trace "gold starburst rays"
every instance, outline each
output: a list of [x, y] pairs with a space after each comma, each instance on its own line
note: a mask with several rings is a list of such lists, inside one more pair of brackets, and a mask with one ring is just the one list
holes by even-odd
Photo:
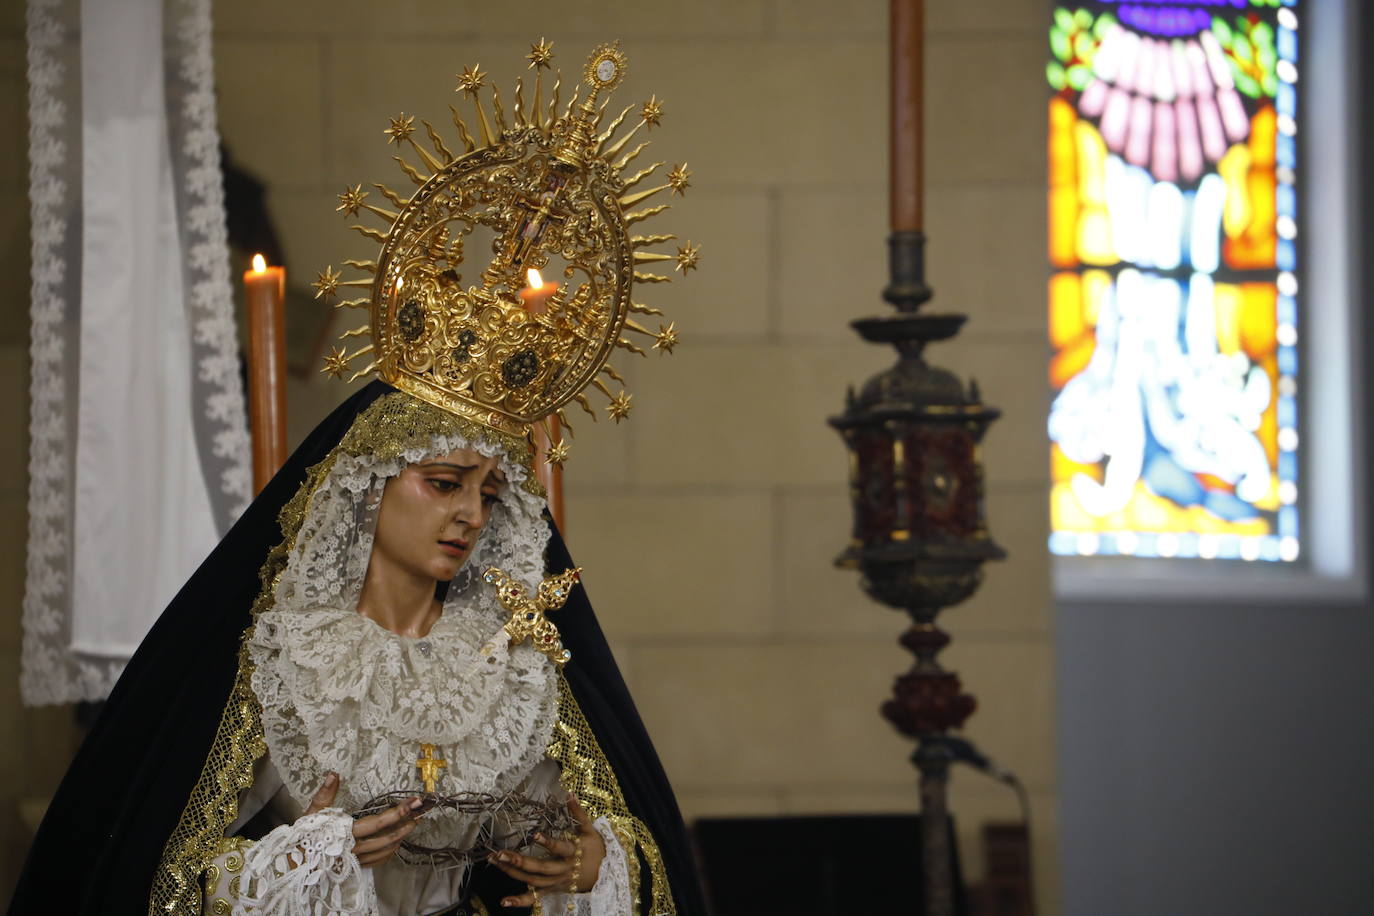
[[[631, 141], [663, 123], [665, 104], [654, 95], [640, 103], [609, 108], [611, 94], [623, 80], [628, 64], [617, 44], [600, 45], [585, 62], [581, 82], [564, 102], [562, 73], [553, 64], [553, 43], [541, 37], [526, 55], [529, 73], [516, 80], [509, 107], [477, 63], [456, 73], [456, 103], [449, 106], [458, 141], [451, 146], [429, 120], [403, 113], [391, 118], [383, 133], [412, 189], [407, 193], [374, 183], [377, 199], [360, 183], [344, 187], [336, 208], [356, 231], [382, 245], [377, 259], [342, 262], [365, 276], [346, 280], [331, 264], [315, 280], [316, 297], [330, 303], [347, 287], [368, 289], [369, 296], [334, 302], [335, 307], [370, 307], [370, 323], [345, 334], [346, 339], [370, 334], [373, 342], [351, 353], [337, 346], [326, 356], [324, 372], [341, 379], [355, 359], [371, 354], [372, 361], [351, 379], [373, 373], [418, 397], [504, 432], [527, 433], [530, 424], [556, 415], [572, 435], [563, 406], [575, 402], [595, 419], [587, 388], [606, 397], [605, 411], [617, 423], [630, 417], [632, 397], [608, 360], [617, 349], [646, 356], [636, 337], [661, 354], [671, 354], [680, 337], [673, 321], [649, 330], [630, 316], [661, 316], [663, 311], [630, 298], [635, 284], [663, 284], [698, 267], [701, 246], [670, 233], [629, 234], [631, 228], [665, 211], [692, 186], [687, 164], [634, 166], [648, 140]], [[490, 261], [476, 268], [463, 264], [466, 237], [479, 228], [495, 234]], [[554, 268], [564, 264], [550, 293], [532, 298], [524, 288], [526, 268]], [[560, 437], [548, 451], [549, 460], [561, 465], [570, 449]]]

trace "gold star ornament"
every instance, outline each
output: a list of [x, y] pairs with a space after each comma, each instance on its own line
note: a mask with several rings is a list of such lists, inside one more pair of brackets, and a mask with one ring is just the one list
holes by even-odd
[[337, 195], [341, 205], [336, 208], [336, 212], [342, 212], [347, 216], [357, 216], [369, 192], [362, 191], [360, 183], [345, 190], [342, 194]]
[[325, 358], [322, 373], [329, 375], [336, 379], [341, 379], [348, 368], [349, 359], [344, 349], [336, 346]]
[[671, 354], [680, 339], [674, 323], [670, 322], [667, 326], [661, 325], [652, 348], [656, 349], [665, 354]]
[[682, 195], [690, 185], [691, 172], [687, 167], [686, 163], [674, 166], [674, 169], [668, 173], [667, 178], [668, 183], [671, 188], [674, 195]]
[[397, 116], [390, 119], [390, 126], [383, 131], [389, 137], [388, 144], [398, 144], [407, 139], [414, 130], [414, 116], [406, 116], [403, 112]]
[[480, 70], [480, 65], [475, 65], [464, 69], [463, 73], [457, 76], [459, 81], [455, 91], [461, 91], [473, 97], [485, 86], [486, 73]]
[[659, 125], [663, 114], [663, 103], [656, 99], [656, 94], [643, 104], [641, 111], [641, 119], [651, 128]]
[[690, 270], [696, 268], [700, 259], [700, 245], [693, 245], [689, 239], [684, 246], [680, 246], [677, 250], [675, 270], [681, 271], [684, 275]]
[[631, 403], [633, 396], [622, 390], [616, 397], [612, 398], [606, 409], [611, 418], [618, 424], [623, 419], [627, 418], [632, 406]]
[[341, 280], [341, 273], [328, 266], [319, 273], [316, 280], [312, 284], [316, 291], [314, 298], [318, 299], [323, 298], [327, 300], [336, 294]]
[[546, 456], [548, 463], [554, 466], [562, 467], [569, 455], [570, 449], [564, 442], [560, 441], [550, 446], [547, 452]]
[[542, 36], [539, 42], [531, 45], [531, 53], [526, 57], [530, 62], [529, 69], [546, 69], [551, 67], [553, 42], [547, 42]]

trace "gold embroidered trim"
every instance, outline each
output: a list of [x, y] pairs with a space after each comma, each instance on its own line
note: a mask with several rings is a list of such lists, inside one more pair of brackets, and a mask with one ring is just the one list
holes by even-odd
[[[200, 916], [202, 903], [201, 876], [221, 850], [226, 828], [237, 819], [239, 793], [252, 785], [254, 763], [266, 750], [259, 703], [250, 686], [253, 668], [246, 651], [255, 627], [250, 623], [239, 640], [238, 671], [204, 765], [176, 827], [167, 841], [153, 882], [148, 909], [149, 916]], [[453, 415], [403, 393], [394, 392], [377, 399], [358, 416], [337, 447], [323, 461], [309, 469], [305, 481], [279, 514], [282, 541], [270, 551], [260, 571], [261, 589], [251, 611], [252, 621], [272, 607], [277, 585], [313, 497], [341, 455], [394, 458], [411, 449], [427, 447], [435, 435], [461, 435], [470, 440], [499, 445], [512, 460], [532, 468], [533, 454], [528, 442]], [[531, 471], [524, 484], [525, 489], [543, 498], [544, 492]]]
[[[237, 818], [239, 793], [252, 785], [254, 763], [266, 751], [259, 704], [251, 689], [252, 665], [247, 656], [247, 644], [254, 630], [250, 623], [240, 640], [237, 675], [204, 765], [176, 827], [169, 838], [153, 882], [148, 911], [151, 916], [200, 916], [202, 899], [198, 880], [226, 841], [225, 830]], [[326, 478], [339, 452], [336, 448], [324, 461], [309, 470], [305, 481], [278, 516], [284, 539], [271, 550], [259, 573], [262, 586], [252, 609], [253, 620], [272, 606], [277, 582], [286, 566], [288, 553], [304, 520], [310, 497]]]
[[675, 904], [660, 851], [654, 838], [644, 823], [630, 812], [617, 779], [561, 671], [559, 675], [559, 712], [554, 735], [547, 752], [549, 757], [562, 765], [561, 782], [564, 789], [576, 795], [591, 818], [606, 817], [626, 853], [634, 914], [640, 914], [640, 869], [638, 859], [642, 857], [649, 870], [651, 879], [649, 916], [676, 916]]
[[245, 866], [245, 850], [253, 845], [253, 842], [242, 837], [230, 836], [222, 839], [218, 845], [216, 857], [224, 856], [224, 870], [233, 875], [238, 875]]
[[[241, 837], [224, 837], [218, 845], [214, 861], [205, 868], [204, 875], [204, 895], [210, 905], [213, 916], [228, 916], [232, 910], [232, 903], [239, 895], [241, 883], [241, 872], [245, 865], [244, 850], [253, 845], [251, 841]], [[231, 876], [228, 882], [227, 894], [221, 894], [219, 886], [222, 873], [226, 873]]]
[[461, 436], [471, 442], [478, 442], [501, 448], [510, 460], [524, 466], [528, 472], [522, 488], [543, 499], [546, 494], [533, 471], [533, 452], [529, 439], [500, 431], [466, 418], [455, 415], [400, 391], [381, 396], [363, 411], [337, 447], [343, 453], [355, 457], [363, 456], [394, 457], [412, 449], [428, 447], [435, 436]]

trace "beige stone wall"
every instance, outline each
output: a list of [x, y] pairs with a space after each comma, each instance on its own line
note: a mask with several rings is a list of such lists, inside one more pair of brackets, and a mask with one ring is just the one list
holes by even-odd
[[[521, 71], [528, 42], [545, 34], [570, 71], [595, 42], [620, 37], [632, 62], [625, 103], [656, 93], [667, 108], [652, 151], [693, 168], [693, 189], [652, 227], [703, 243], [702, 270], [645, 298], [668, 310], [684, 334], [675, 356], [623, 359], [637, 408], [625, 425], [581, 423], [567, 477], [570, 543], [687, 815], [914, 811], [917, 805], [908, 746], [876, 712], [910, 657], [894, 643], [904, 619], [863, 599], [854, 576], [830, 565], [847, 538], [844, 449], [824, 419], [840, 409], [844, 392], [890, 360], [847, 329], [851, 318], [883, 310], [886, 221], [886, 0], [742, 0], [482, 3], [432, 0], [235, 0], [217, 4], [215, 51], [223, 136], [239, 162], [265, 179], [294, 282], [303, 285], [323, 266], [369, 250], [332, 212], [344, 182], [398, 181], [381, 130], [400, 109], [444, 123], [456, 71], [476, 61], [506, 88]], [[969, 735], [1027, 782], [1034, 807], [1038, 890], [1046, 913], [1056, 910], [1052, 662], [1045, 532], [1042, 4], [1036, 0], [932, 0], [928, 5], [928, 234], [933, 307], [967, 312], [972, 321], [956, 343], [934, 349], [934, 360], [980, 382], [987, 400], [1007, 411], [988, 439], [989, 510], [995, 536], [1013, 552], [974, 600], [946, 618], [956, 641], [945, 657], [981, 701]], [[0, 570], [0, 589], [14, 607], [0, 644], [0, 786], [51, 779], [12, 749], [27, 720], [14, 707], [16, 619], [21, 586], [22, 447], [12, 436], [1, 445], [0, 507], [13, 543]], [[976, 774], [959, 772], [953, 793], [969, 873], [982, 871], [973, 832], [984, 819], [1016, 816], [1012, 795]], [[14, 266], [26, 256], [22, 148], [0, 147], [0, 201], [0, 244]], [[310, 380], [291, 389], [292, 435], [297, 440], [343, 393], [336, 383]], [[0, 120], [22, 125], [21, 37], [13, 23], [4, 34]], [[0, 375], [15, 392], [25, 377], [23, 329], [0, 327]], [[26, 283], [0, 278], [11, 303], [27, 302]], [[897, 880], [889, 867], [877, 867], [873, 881]]]

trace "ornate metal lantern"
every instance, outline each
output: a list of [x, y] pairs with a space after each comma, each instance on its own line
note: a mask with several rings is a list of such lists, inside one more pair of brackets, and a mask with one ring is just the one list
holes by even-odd
[[954, 374], [926, 363], [922, 351], [928, 342], [952, 337], [966, 319], [959, 315], [921, 315], [914, 313], [921, 300], [903, 294], [895, 284], [886, 296], [899, 307], [898, 315], [857, 320], [851, 324], [869, 342], [895, 344], [901, 356], [897, 364], [869, 379], [857, 395], [851, 389], [844, 414], [829, 421], [841, 433], [851, 453], [851, 494], [854, 510], [853, 540], [838, 562], [864, 572], [863, 588], [874, 598], [895, 607], [937, 609], [960, 602], [972, 594], [981, 580], [981, 563], [1004, 556], [988, 535], [984, 516], [982, 471], [977, 452], [983, 435], [1000, 412], [982, 404], [976, 382], [966, 388]]

